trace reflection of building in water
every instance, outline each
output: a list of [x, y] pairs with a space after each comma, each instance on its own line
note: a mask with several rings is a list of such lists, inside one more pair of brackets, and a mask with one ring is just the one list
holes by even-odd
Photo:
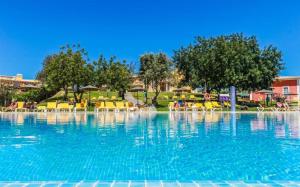
[[47, 113], [38, 112], [37, 114], [36, 112], [36, 119], [37, 121], [46, 122], [47, 120]]
[[292, 114], [286, 115], [285, 116], [285, 120], [286, 118], [285, 124], [289, 125], [287, 127], [288, 134], [287, 135], [292, 138], [300, 138], [300, 119], [299, 114], [295, 113]]
[[74, 114], [70, 113], [59, 113], [56, 118], [56, 123], [61, 124], [67, 124], [73, 121], [74, 119]]
[[57, 114], [58, 113], [54, 113], [50, 112], [52, 113], [47, 113], [47, 124], [50, 125], [55, 125], [56, 124]]
[[265, 114], [258, 113], [256, 118], [251, 119], [250, 123], [250, 127], [251, 131], [262, 131], [267, 130], [267, 121], [265, 121]]
[[296, 113], [274, 113], [272, 114], [259, 114], [258, 113], [257, 118], [252, 119], [250, 123], [251, 127], [251, 131], [268, 131], [270, 128], [274, 130], [274, 136], [280, 138], [300, 138], [300, 118], [298, 114]]
[[117, 113], [115, 113], [115, 123], [123, 124], [126, 123], [127, 119], [127, 113], [121, 112]]
[[76, 113], [75, 116], [74, 121], [75, 119], [76, 124], [84, 124], [84, 126], [87, 122], [87, 114], [85, 113]]
[[208, 123], [214, 123], [219, 122], [220, 118], [220, 115], [222, 114], [218, 113], [207, 112], [206, 114], [205, 112], [205, 122]]
[[286, 130], [284, 125], [276, 125], [274, 129], [275, 131], [275, 136], [280, 138], [281, 137], [285, 137], [286, 135]]
[[299, 128], [300, 124], [300, 119], [298, 116], [297, 122], [292, 123], [289, 125], [290, 137], [294, 138], [298, 138], [296, 139], [300, 138], [300, 126]]
[[24, 115], [22, 114], [16, 114], [16, 124], [21, 125], [25, 124], [24, 123]]

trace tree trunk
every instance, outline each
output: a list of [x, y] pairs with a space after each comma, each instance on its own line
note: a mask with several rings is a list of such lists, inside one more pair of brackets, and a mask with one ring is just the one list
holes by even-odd
[[156, 85], [155, 91], [155, 95], [152, 99], [152, 104], [156, 106], [158, 105], [157, 99], [160, 92], [160, 91]]
[[68, 87], [66, 86], [64, 86], [64, 98], [63, 98], [65, 102], [67, 100], [68, 92]]
[[121, 100], [125, 100], [125, 91], [123, 90], [119, 90], [118, 95], [123, 99]]
[[81, 103], [83, 95], [83, 92], [80, 92], [79, 101]]
[[145, 104], [149, 103], [148, 102], [148, 90], [146, 88], [145, 93]]
[[76, 103], [78, 103], [78, 99], [76, 93], [77, 92], [73, 92], [73, 95]]

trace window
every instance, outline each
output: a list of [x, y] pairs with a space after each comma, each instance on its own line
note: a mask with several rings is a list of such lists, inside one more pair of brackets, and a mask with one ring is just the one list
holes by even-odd
[[289, 87], [283, 87], [283, 93], [284, 95], [288, 95], [289, 93]]

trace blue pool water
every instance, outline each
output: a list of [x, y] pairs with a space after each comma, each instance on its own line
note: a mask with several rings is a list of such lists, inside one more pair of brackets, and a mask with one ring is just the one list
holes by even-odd
[[145, 114], [141, 113], [91, 114], [57, 114], [53, 113], [27, 114], [2, 114], [0, 116], [0, 181], [50, 181], [67, 180], [71, 181], [92, 180], [228, 180], [300, 180], [300, 117], [298, 113], [249, 114], [209, 113], [205, 114], [197, 113], [157, 113]]

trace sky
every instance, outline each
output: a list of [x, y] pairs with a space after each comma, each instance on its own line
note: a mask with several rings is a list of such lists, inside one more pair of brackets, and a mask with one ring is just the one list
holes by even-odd
[[90, 60], [96, 60], [101, 53], [106, 57], [114, 56], [132, 63], [137, 63], [140, 55], [147, 52], [166, 52], [171, 58], [174, 50], [192, 43], [196, 36], [210, 37], [224, 34], [243, 33], [248, 36], [256, 36], [261, 46], [274, 45], [282, 51], [285, 68], [280, 75], [300, 75], [300, 0], [294, 0], [126, 0], [14, 0], [0, 0], [0, 75], [14, 75], [20, 72], [26, 78], [33, 78], [41, 68], [43, 60], [46, 56], [57, 52], [62, 45], [69, 44], [79, 44], [88, 51]]

